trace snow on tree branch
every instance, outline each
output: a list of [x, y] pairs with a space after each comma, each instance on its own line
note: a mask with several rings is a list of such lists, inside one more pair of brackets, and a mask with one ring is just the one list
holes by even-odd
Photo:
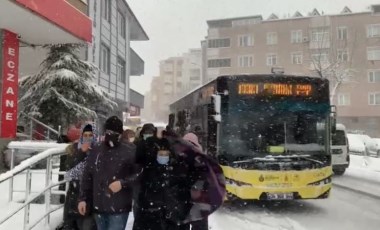
[[47, 57], [41, 64], [41, 70], [36, 74], [22, 77], [19, 82], [21, 93], [20, 103], [26, 113], [33, 116], [39, 116], [42, 121], [55, 126], [60, 125], [64, 126], [77, 121], [79, 119], [89, 119], [98, 117], [95, 109], [100, 108], [107, 111], [112, 111], [118, 106], [110, 95], [95, 83], [98, 68], [91, 63], [80, 60], [78, 54], [80, 46], [75, 44], [66, 44], [64, 45], [56, 45], [46, 46], [49, 50]]

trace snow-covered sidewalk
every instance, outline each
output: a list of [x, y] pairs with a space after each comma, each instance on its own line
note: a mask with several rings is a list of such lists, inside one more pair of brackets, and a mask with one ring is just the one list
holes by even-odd
[[333, 179], [333, 184], [348, 189], [380, 198], [380, 158], [366, 157], [361, 156], [351, 155], [351, 159], [350, 166], [346, 171], [346, 173], [342, 176], [335, 176]]

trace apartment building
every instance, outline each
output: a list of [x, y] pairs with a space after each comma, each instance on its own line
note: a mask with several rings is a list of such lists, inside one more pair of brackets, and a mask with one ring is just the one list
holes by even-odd
[[183, 63], [182, 72], [183, 78], [182, 76], [183, 81], [182, 82], [182, 95], [184, 95], [188, 92], [202, 84], [202, 50], [200, 49], [190, 49], [189, 52], [183, 54]]
[[191, 49], [179, 57], [172, 57], [165, 60], [161, 61], [159, 66], [160, 74], [158, 77], [154, 77], [151, 86], [151, 91], [146, 96], [146, 109], [144, 109], [144, 116], [153, 121], [167, 121], [169, 112], [169, 105], [176, 100], [202, 84], [202, 49]]
[[[130, 76], [141, 76], [144, 72], [144, 60], [131, 48], [131, 43], [139, 41], [147, 41], [149, 38], [125, 0], [66, 0], [69, 4], [88, 16], [92, 21], [92, 36], [89, 43], [81, 51], [80, 55], [82, 59], [92, 62], [99, 68], [95, 81], [99, 85], [113, 96], [118, 105], [118, 111], [105, 111], [101, 108], [97, 108], [97, 113], [107, 116], [111, 114], [115, 114], [121, 117], [123, 113], [132, 111], [139, 112], [143, 107], [144, 96], [136, 92], [131, 91], [130, 86]], [[47, 50], [38, 45], [32, 48], [24, 48], [20, 49], [20, 57], [22, 64], [20, 67], [20, 76], [36, 73], [40, 64], [46, 56]], [[65, 41], [70, 43], [70, 40]]]
[[[144, 61], [131, 47], [131, 42], [138, 41], [144, 41], [148, 40], [148, 36], [125, 0], [87, 0], [88, 8], [88, 13], [93, 22], [93, 41], [92, 45], [88, 46], [86, 54], [86, 59], [98, 66], [100, 70], [97, 76], [97, 84], [109, 92], [115, 99], [120, 108], [115, 113], [121, 116], [122, 112], [128, 112], [131, 110], [138, 110], [143, 107], [141, 95], [135, 93], [131, 98], [130, 80], [130, 76], [138, 76], [144, 74]], [[107, 113], [107, 111], [103, 111], [99, 108], [99, 113]], [[133, 99], [136, 101], [131, 101]]]
[[270, 73], [272, 67], [283, 67], [286, 74], [322, 76], [330, 79], [332, 91], [337, 87], [332, 99], [337, 106], [339, 120], [352, 130], [362, 130], [373, 136], [380, 136], [380, 6], [376, 5], [366, 12], [352, 12], [347, 6], [340, 13], [332, 15], [324, 15], [315, 9], [305, 16], [297, 11], [292, 17], [280, 19], [274, 14], [266, 19], [259, 15], [248, 17], [214, 20], [208, 21], [208, 33], [206, 40], [202, 42], [204, 73], [203, 84], [221, 75], [238, 74]]

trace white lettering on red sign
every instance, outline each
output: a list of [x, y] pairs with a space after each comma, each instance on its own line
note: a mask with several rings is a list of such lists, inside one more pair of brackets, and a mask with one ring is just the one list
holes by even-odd
[[13, 113], [6, 113], [6, 120], [9, 121], [13, 121]]
[[15, 103], [13, 102], [15, 101], [7, 100], [6, 101], [6, 107], [8, 107], [13, 108]]
[[6, 90], [6, 94], [14, 95], [15, 94], [13, 88], [12, 87], [8, 87], [7, 92]]
[[9, 61], [8, 60], [7, 65], [9, 68], [14, 69], [15, 67], [15, 62], [11, 61]]
[[2, 82], [1, 89], [1, 121], [0, 138], [12, 138], [16, 137], [17, 125], [17, 117], [18, 75], [19, 42], [17, 38], [17, 35], [13, 33], [6, 30], [0, 30], [0, 33], [4, 36], [0, 36], [3, 40], [1, 41], [2, 45], [0, 52], [2, 52], [0, 63], [2, 67], [1, 78]]
[[8, 53], [9, 55], [14, 57], [16, 54], [16, 50], [13, 48], [9, 47], [8, 49]]
[[7, 80], [8, 81], [14, 82], [15, 80], [14, 79], [15, 75], [14, 74], [8, 73]]

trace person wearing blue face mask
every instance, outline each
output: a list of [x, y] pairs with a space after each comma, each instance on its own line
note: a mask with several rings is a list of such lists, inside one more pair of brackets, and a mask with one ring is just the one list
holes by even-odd
[[145, 155], [144, 160], [141, 165], [143, 169], [140, 178], [140, 190], [137, 199], [138, 206], [135, 210], [135, 218], [133, 230], [189, 230], [189, 224], [183, 224], [179, 221], [185, 217], [190, 195], [186, 189], [189, 180], [188, 169], [184, 160], [173, 152], [167, 138], [160, 139], [152, 137], [145, 140]]
[[91, 148], [95, 144], [94, 127], [90, 124], [88, 124], [83, 127], [81, 136], [78, 142], [72, 144], [68, 146], [66, 150], [67, 154], [65, 163], [65, 167], [67, 172], [65, 176], [66, 179], [70, 180], [65, 202], [64, 209], [64, 223], [63, 230], [75, 229], [86, 230], [91, 230], [96, 229], [95, 221], [92, 216], [88, 213], [84, 216], [80, 215], [77, 209], [77, 201], [79, 197], [80, 189], [80, 182], [84, 167], [86, 159], [90, 153]]

